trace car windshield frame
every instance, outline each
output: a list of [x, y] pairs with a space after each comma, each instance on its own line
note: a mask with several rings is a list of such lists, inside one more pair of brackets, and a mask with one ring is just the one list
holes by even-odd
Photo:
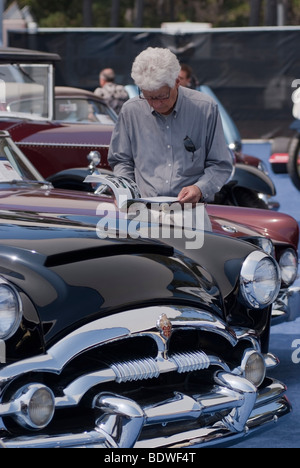
[[52, 63], [0, 63], [0, 116], [13, 116], [43, 120], [52, 120], [54, 117], [54, 67]]
[[47, 184], [47, 183], [38, 171], [34, 167], [18, 147], [13, 141], [7, 132], [0, 132], [0, 186], [3, 187], [3, 184], [13, 184], [11, 183], [20, 184]]

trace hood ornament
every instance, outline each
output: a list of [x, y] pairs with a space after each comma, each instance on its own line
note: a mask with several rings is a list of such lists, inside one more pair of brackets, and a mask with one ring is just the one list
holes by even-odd
[[172, 333], [172, 326], [171, 322], [167, 316], [167, 315], [163, 313], [159, 317], [156, 324], [157, 329], [159, 330], [161, 335], [166, 339], [169, 339]]

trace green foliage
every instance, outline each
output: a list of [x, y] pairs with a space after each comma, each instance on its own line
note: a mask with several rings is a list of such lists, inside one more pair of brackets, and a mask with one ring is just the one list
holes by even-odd
[[[248, 26], [252, 0], [148, 0], [144, 0], [143, 27], [160, 27], [162, 22], [171, 21], [182, 21], [209, 22], [215, 27], [231, 27]], [[83, 25], [83, 12], [84, 0], [17, 0], [20, 9], [27, 5], [40, 27], [79, 27]], [[116, 4], [113, 0], [92, 0], [92, 9], [93, 27], [110, 27], [112, 6]], [[117, 27], [134, 27], [135, 13], [138, 0], [120, 0], [120, 4]], [[285, 0], [288, 8], [288, 25], [298, 25], [300, 21], [300, 0]], [[263, 22], [264, 7], [266, 0], [262, 2], [262, 12], [261, 17]], [[5, 7], [9, 6], [15, 0], [6, 0]]]

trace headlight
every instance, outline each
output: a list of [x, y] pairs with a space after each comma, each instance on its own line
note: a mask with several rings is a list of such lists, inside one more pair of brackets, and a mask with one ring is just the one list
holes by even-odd
[[281, 274], [281, 279], [285, 286], [289, 286], [294, 283], [296, 279], [298, 270], [298, 260], [296, 252], [292, 249], [286, 249], [282, 254], [280, 258], [279, 263]]
[[269, 255], [274, 256], [274, 246], [273, 241], [265, 237], [243, 237], [244, 240], [262, 249], [265, 253]]
[[21, 300], [19, 295], [15, 288], [3, 280], [0, 280], [0, 339], [3, 340], [8, 338], [13, 335], [20, 323], [22, 315], [21, 304]]
[[244, 355], [243, 360], [242, 358], [241, 368], [244, 376], [250, 381], [258, 388], [265, 379], [266, 372], [266, 368], [265, 361], [263, 357], [259, 352], [252, 350], [247, 350]]
[[271, 257], [260, 251], [254, 251], [246, 259], [243, 264], [240, 277], [240, 283], [242, 296], [248, 306], [257, 309], [261, 309], [268, 306], [277, 298], [280, 288], [280, 274], [277, 262]]
[[23, 387], [18, 391], [14, 398], [12, 407], [18, 410], [13, 415], [17, 422], [26, 428], [35, 429], [42, 429], [50, 423], [53, 417], [55, 409], [55, 400], [52, 390], [42, 384], [34, 383], [35, 384], [30, 384]]

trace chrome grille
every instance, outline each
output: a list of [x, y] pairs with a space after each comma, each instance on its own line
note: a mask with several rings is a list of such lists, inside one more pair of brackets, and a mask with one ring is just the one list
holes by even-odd
[[116, 381], [119, 383], [123, 382], [140, 380], [154, 378], [159, 376], [160, 372], [157, 364], [155, 360], [151, 358], [145, 358], [145, 359], [126, 361], [124, 362], [114, 363], [111, 367], [116, 376]]
[[[115, 374], [116, 378], [116, 382], [120, 383], [124, 382], [142, 380], [146, 379], [157, 378], [165, 367], [165, 365], [161, 368], [159, 362], [152, 358], [144, 358], [146, 359], [135, 360], [131, 360], [115, 363], [110, 366], [110, 368]], [[176, 371], [179, 373], [183, 373], [206, 369], [210, 366], [211, 362], [210, 358], [202, 351], [177, 353], [168, 358], [167, 360], [173, 364], [172, 370]], [[171, 370], [170, 366], [169, 371]]]
[[178, 373], [182, 373], [189, 372], [206, 369], [210, 366], [210, 360], [208, 356], [202, 351], [198, 351], [194, 352], [179, 353], [173, 355], [168, 359], [176, 365]]

